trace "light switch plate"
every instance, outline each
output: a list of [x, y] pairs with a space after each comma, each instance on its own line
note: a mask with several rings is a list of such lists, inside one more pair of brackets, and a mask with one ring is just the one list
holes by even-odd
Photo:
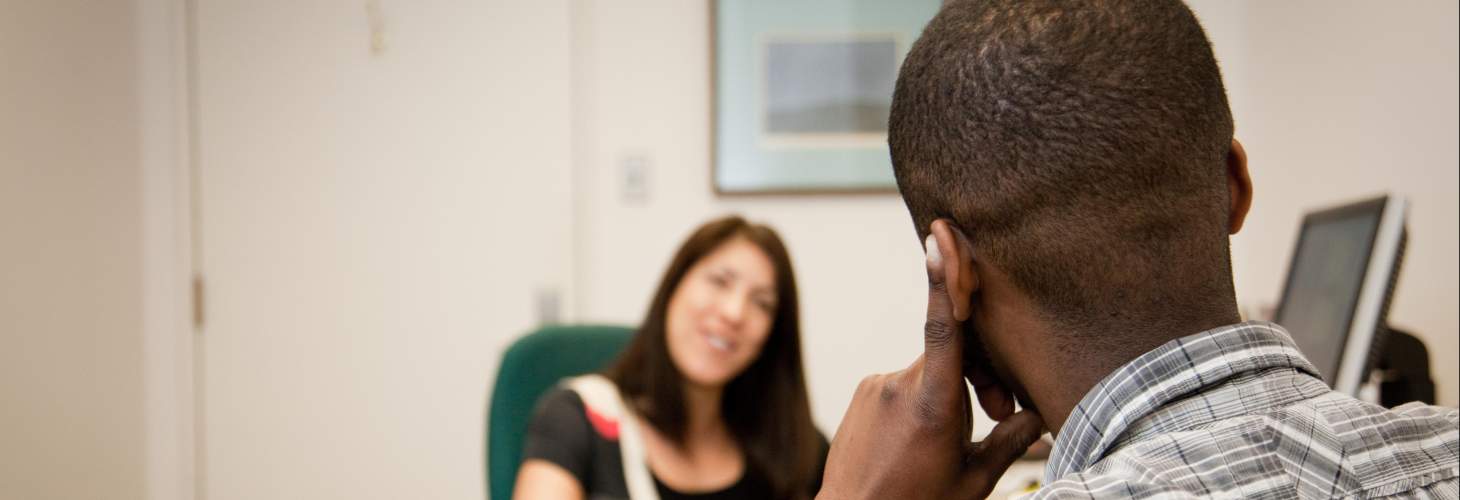
[[636, 204], [643, 204], [648, 202], [650, 194], [651, 168], [651, 162], [647, 154], [637, 153], [623, 155], [620, 165], [620, 189], [622, 198], [625, 203]]

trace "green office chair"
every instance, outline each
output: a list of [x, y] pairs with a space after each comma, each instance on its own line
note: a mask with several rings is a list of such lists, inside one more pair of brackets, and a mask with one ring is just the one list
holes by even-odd
[[520, 462], [524, 437], [537, 399], [563, 378], [594, 372], [603, 368], [622, 351], [634, 334], [634, 329], [618, 326], [548, 326], [531, 333], [516, 341], [504, 354], [491, 396], [487, 428], [487, 471], [489, 499], [510, 500]]

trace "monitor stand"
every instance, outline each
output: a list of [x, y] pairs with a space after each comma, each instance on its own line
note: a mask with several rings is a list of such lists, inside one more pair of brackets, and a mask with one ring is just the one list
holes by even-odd
[[[1374, 370], [1370, 374], [1369, 381], [1361, 391], [1360, 399], [1391, 408], [1413, 401], [1435, 404], [1435, 388], [1430, 372], [1430, 362], [1428, 352], [1422, 341], [1410, 333], [1385, 325], [1388, 334]], [[1372, 399], [1363, 394], [1371, 391], [1375, 393]]]

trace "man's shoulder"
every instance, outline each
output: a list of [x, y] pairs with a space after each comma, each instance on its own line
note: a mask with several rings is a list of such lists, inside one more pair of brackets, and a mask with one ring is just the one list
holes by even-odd
[[1176, 484], [1137, 475], [1126, 475], [1115, 473], [1080, 472], [1068, 475], [1052, 483], [1045, 485], [1027, 497], [1031, 500], [1064, 499], [1119, 498], [1197, 498], [1215, 494], [1201, 490], [1187, 490]]
[[1411, 402], [1394, 408], [1389, 411], [1399, 416], [1406, 418], [1441, 419], [1447, 421], [1452, 426], [1460, 425], [1460, 408], [1447, 407], [1431, 405], [1419, 402]]
[[1180, 430], [1153, 434], [1121, 445], [1088, 469], [1064, 477], [1046, 486], [1037, 497], [1094, 496], [1144, 497], [1153, 496], [1267, 496], [1321, 498], [1352, 495], [1373, 496], [1400, 494], [1437, 484], [1453, 489], [1457, 477], [1458, 410], [1414, 403], [1387, 410], [1334, 392], [1270, 411], [1217, 420]]

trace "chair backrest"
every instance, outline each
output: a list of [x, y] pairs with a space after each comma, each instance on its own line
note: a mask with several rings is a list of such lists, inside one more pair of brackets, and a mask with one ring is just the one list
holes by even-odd
[[594, 372], [603, 368], [622, 351], [634, 334], [634, 329], [620, 326], [549, 326], [530, 333], [513, 343], [503, 356], [491, 396], [487, 427], [487, 474], [489, 498], [496, 500], [510, 500], [520, 462], [524, 437], [537, 399], [562, 378]]

